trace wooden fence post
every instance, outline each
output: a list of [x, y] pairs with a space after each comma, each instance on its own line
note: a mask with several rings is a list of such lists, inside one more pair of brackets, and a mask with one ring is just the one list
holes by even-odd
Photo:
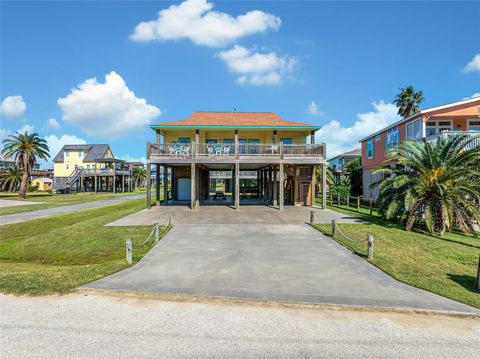
[[313, 225], [314, 223], [314, 218], [315, 214], [313, 210], [311, 210], [310, 215], [310, 225]]
[[334, 237], [336, 233], [336, 220], [332, 220], [332, 237]]
[[155, 223], [154, 232], [154, 241], [155, 243], [159, 241], [159, 224], [157, 223]]
[[480, 256], [479, 254], [479, 258], [477, 270], [476, 283], [475, 287], [479, 292], [480, 290]]
[[334, 193], [330, 192], [330, 205], [333, 205], [333, 194]]
[[126, 240], [126, 258], [127, 262], [129, 265], [132, 264], [132, 241], [130, 238]]
[[367, 236], [367, 259], [373, 259], [374, 249], [374, 240], [373, 235], [369, 234]]

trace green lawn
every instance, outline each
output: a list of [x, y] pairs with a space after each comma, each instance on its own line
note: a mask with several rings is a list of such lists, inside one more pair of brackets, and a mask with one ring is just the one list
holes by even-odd
[[[0, 291], [5, 293], [39, 295], [68, 292], [76, 287], [128, 267], [125, 258], [125, 239], [132, 238], [133, 243], [142, 243], [152, 231], [153, 226], [127, 227], [107, 227], [103, 225], [144, 208], [145, 200], [135, 200], [102, 208], [81, 211], [9, 225], [1, 226], [0, 245]], [[152, 239], [143, 247], [134, 247], [134, 262], [140, 260], [152, 246]], [[166, 230], [162, 226], [161, 233]]]
[[[434, 237], [422, 231], [409, 232], [404, 230], [400, 225], [383, 221], [377, 217], [347, 209], [346, 206], [327, 206], [331, 209], [362, 218], [371, 222], [367, 224], [339, 224], [338, 226], [345, 235], [356, 240], [366, 239], [367, 234], [372, 234], [374, 238], [374, 257], [370, 262], [393, 277], [407, 284], [424, 289], [475, 307], [480, 308], [480, 293], [474, 289], [475, 279], [480, 252], [480, 239], [461, 233], [448, 233], [443, 237]], [[345, 238], [339, 234], [334, 237], [339, 243], [361, 256], [366, 257], [367, 246], [365, 242], [359, 243]], [[331, 237], [331, 224], [317, 224], [313, 226]]]
[[[27, 197], [24, 201], [40, 202], [37, 204], [6, 207], [0, 207], [0, 215], [10, 214], [23, 212], [40, 209], [55, 207], [66, 205], [75, 204], [93, 201], [110, 199], [124, 196], [145, 193], [139, 190], [122, 193], [100, 193], [84, 192], [69, 194], [53, 194], [37, 192], [27, 193]], [[0, 199], [9, 200], [18, 200], [23, 201], [23, 199], [19, 198], [17, 193], [0, 192]]]

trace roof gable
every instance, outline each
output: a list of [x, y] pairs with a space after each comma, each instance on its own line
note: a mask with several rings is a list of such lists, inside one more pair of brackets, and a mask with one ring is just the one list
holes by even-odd
[[82, 150], [86, 152], [86, 154], [83, 161], [87, 162], [92, 161], [92, 162], [96, 160], [103, 159], [105, 154], [109, 148], [109, 144], [86, 144], [82, 145], [64, 145], [57, 155], [54, 157], [53, 162], [64, 162], [64, 154], [66, 150], [78, 151]]

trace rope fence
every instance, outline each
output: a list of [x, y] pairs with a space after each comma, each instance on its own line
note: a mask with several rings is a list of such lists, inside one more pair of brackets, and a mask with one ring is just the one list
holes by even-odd
[[368, 210], [370, 215], [373, 215], [373, 212], [377, 210], [375, 202], [372, 198], [366, 198], [359, 196], [346, 196], [336, 195], [331, 192], [329, 194], [329, 201], [331, 206], [335, 205], [339, 206], [344, 205], [350, 209], [356, 209], [357, 212], [360, 212], [360, 209], [364, 209]]
[[[140, 247], [146, 245], [150, 240], [153, 235], [153, 243], [157, 243], [160, 238], [160, 232], [159, 223], [155, 223], [151, 232], [147, 238], [141, 243], [133, 243], [131, 238], [126, 239], [126, 259], [128, 264], [131, 265], [133, 261], [133, 247]], [[169, 229], [173, 224], [173, 210], [171, 210], [166, 225], [166, 229]]]
[[[331, 234], [334, 239], [340, 235], [342, 239], [343, 238], [352, 242], [357, 243], [367, 243], [367, 259], [373, 259], [374, 239], [373, 234], [367, 234], [367, 238], [363, 239], [355, 239], [348, 236], [342, 231], [336, 222], [336, 220], [332, 220], [331, 224], [332, 232]], [[311, 211], [310, 222], [312, 226], [317, 223], [321, 223], [322, 221], [318, 219], [317, 215], [316, 215], [315, 211]]]

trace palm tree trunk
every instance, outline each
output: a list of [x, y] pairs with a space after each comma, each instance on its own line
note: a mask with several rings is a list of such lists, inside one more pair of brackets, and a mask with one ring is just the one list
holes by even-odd
[[20, 187], [19, 196], [19, 197], [24, 198], [26, 197], [27, 188], [28, 184], [28, 179], [29, 175], [28, 170], [28, 164], [26, 158], [23, 158], [22, 163], [22, 179]]

